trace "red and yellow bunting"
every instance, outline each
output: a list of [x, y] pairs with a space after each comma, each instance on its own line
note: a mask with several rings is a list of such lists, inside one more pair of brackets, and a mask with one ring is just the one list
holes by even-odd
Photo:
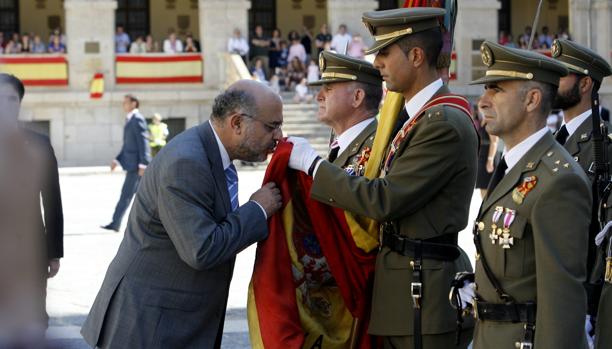
[[0, 57], [0, 72], [14, 75], [20, 79], [26, 86], [64, 86], [68, 85], [68, 62], [64, 56], [56, 56], [43, 55], [39, 56], [6, 56]]
[[181, 54], [179, 55], [121, 55], [116, 57], [116, 80], [117, 84], [146, 84], [169, 83], [201, 83], [203, 79], [202, 55], [198, 54]]

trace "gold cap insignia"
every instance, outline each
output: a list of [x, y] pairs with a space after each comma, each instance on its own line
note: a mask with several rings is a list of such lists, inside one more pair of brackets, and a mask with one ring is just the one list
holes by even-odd
[[319, 68], [322, 73], [324, 71], [326, 66], [326, 62], [322, 51], [321, 54], [319, 56]]
[[558, 40], [554, 40], [554, 41], [551, 48], [551, 54], [553, 58], [559, 57], [561, 54], [562, 49], [561, 46], [560, 42]]
[[493, 54], [491, 50], [488, 46], [482, 44], [481, 49], [481, 57], [484, 64], [488, 67], [489, 67], [494, 64]]

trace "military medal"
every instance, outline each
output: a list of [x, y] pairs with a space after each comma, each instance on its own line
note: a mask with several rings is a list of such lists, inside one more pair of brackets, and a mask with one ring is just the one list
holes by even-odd
[[500, 227], [498, 230], [497, 223], [503, 213], [504, 208], [501, 206], [497, 206], [493, 214], [492, 218], [491, 231], [491, 235], [490, 233], [489, 237], [491, 240], [492, 244], [495, 244], [498, 239], [499, 234], [503, 233], [502, 232]]
[[606, 259], [605, 278], [605, 282], [610, 283], [612, 283], [612, 257], [607, 257]]
[[503, 225], [502, 234], [498, 238], [498, 244], [502, 246], [505, 249], [510, 249], [514, 242], [514, 238], [510, 234], [510, 228], [516, 216], [516, 211], [511, 209], [506, 208], [506, 213], [503, 220]]
[[354, 165], [350, 165], [346, 167], [345, 170], [346, 173], [352, 176], [355, 175], [355, 170]]
[[517, 204], [522, 204], [525, 198], [530, 191], [536, 186], [537, 182], [537, 177], [535, 176], [524, 177], [522, 183], [514, 189], [512, 193], [512, 197], [513, 201]]

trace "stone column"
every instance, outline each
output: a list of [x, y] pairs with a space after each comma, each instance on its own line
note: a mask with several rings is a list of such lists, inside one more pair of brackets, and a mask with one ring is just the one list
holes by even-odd
[[580, 44], [589, 47], [610, 61], [610, 53], [612, 49], [612, 38], [609, 34], [612, 30], [612, 0], [593, 0], [589, 7], [589, 1], [579, 0], [570, 0], [570, 34], [573, 40]]
[[233, 31], [236, 27], [241, 30], [243, 36], [248, 39], [248, 11], [252, 3], [247, 0], [199, 0], [199, 10], [200, 40], [202, 47], [202, 52], [204, 63], [204, 83], [207, 87], [216, 88], [221, 87], [225, 79], [225, 72], [223, 59], [221, 54], [227, 52], [227, 41], [233, 35]]
[[343, 0], [327, 0], [328, 20], [329, 31], [332, 35], [336, 33], [340, 24], [347, 24], [348, 32], [353, 35], [357, 33], [361, 34], [366, 44], [371, 45], [373, 41], [369, 32], [364, 25], [362, 21], [362, 13], [375, 10], [378, 8], [378, 1], [368, 0], [353, 0], [349, 1]]
[[115, 10], [117, 6], [116, 0], [64, 0], [66, 32], [69, 67], [69, 83], [72, 90], [88, 90], [92, 79], [95, 73], [100, 72], [104, 74], [106, 89], [114, 86], [115, 54], [114, 44]]
[[478, 42], [485, 40], [497, 42], [498, 22], [498, 11], [502, 4], [497, 0], [463, 0], [459, 2], [459, 8], [454, 37], [454, 45], [457, 55], [457, 80], [452, 84], [462, 86], [473, 80], [472, 71], [474, 61], [478, 65], [482, 65], [478, 54], [479, 46]]

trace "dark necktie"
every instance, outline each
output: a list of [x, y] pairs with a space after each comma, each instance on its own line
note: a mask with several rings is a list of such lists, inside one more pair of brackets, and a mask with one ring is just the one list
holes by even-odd
[[488, 195], [491, 193], [502, 179], [503, 178], [508, 167], [507, 166], [505, 159], [504, 160], [503, 156], [500, 162], [497, 166], [492, 176], [487, 189]]
[[238, 178], [237, 171], [234, 165], [232, 163], [225, 171], [226, 181], [229, 194], [230, 198], [232, 212], [238, 208]]
[[564, 145], [569, 135], [568, 131], [567, 130], [566, 125], [563, 125], [557, 132], [555, 135], [555, 138], [559, 144]]
[[337, 158], [339, 151], [340, 147], [337, 140], [334, 140], [331, 145], [330, 147], [330, 151], [328, 157], [328, 161], [333, 162]]

